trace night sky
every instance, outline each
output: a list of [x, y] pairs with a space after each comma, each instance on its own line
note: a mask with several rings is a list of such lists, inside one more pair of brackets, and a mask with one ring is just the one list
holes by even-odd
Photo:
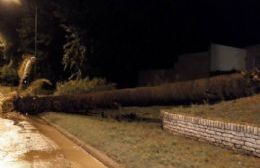
[[128, 74], [134, 73], [134, 70], [151, 69], [172, 68], [177, 58], [177, 55], [190, 52], [204, 51], [208, 50], [210, 43], [218, 43], [232, 46], [241, 47], [260, 43], [260, 6], [257, 0], [250, 0], [246, 1], [238, 0], [195, 0], [153, 0], [149, 1], [143, 0], [119, 1], [115, 3], [115, 10], [117, 14], [113, 17], [114, 31], [112, 29], [109, 33], [113, 32], [112, 38], [115, 45], [109, 49], [125, 54], [115, 54], [107, 59], [106, 63], [111, 61], [111, 65], [114, 60], [119, 60], [118, 63], [121, 64], [120, 58], [128, 60], [129, 64], [122, 66], [122, 73], [128, 72]]
[[[179, 54], [201, 51], [206, 51], [211, 43], [218, 43], [238, 47], [243, 47], [260, 43], [260, 5], [259, 0], [161, 0], [93, 0], [88, 3], [89, 11], [95, 11], [96, 15], [92, 20], [92, 32], [97, 46], [101, 46], [97, 52], [98, 57], [94, 59], [94, 65], [102, 68], [103, 74], [109, 78], [128, 82], [131, 81], [134, 83], [139, 70], [173, 68]], [[7, 24], [16, 25], [8, 20]], [[6, 28], [6, 26], [0, 25], [0, 28]]]

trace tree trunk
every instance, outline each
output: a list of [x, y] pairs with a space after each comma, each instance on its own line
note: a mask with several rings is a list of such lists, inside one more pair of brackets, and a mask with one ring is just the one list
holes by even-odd
[[196, 103], [214, 102], [239, 98], [251, 95], [260, 92], [260, 84], [258, 76], [254, 73], [248, 74], [236, 74], [226, 75], [204, 79], [194, 80], [195, 81], [180, 82], [153, 87], [143, 87], [130, 89], [126, 89], [79, 95], [67, 96], [32, 97], [18, 98], [15, 102], [15, 106], [18, 111], [29, 113], [37, 113], [47, 111], [74, 112], [72, 113], [87, 113], [88, 109], [99, 108], [111, 108], [119, 106], [138, 106], [161, 105], [180, 105]]

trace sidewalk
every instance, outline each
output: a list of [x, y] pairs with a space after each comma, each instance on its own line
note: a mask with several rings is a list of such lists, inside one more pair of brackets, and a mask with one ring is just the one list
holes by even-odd
[[[9, 120], [4, 119], [0, 119], [0, 167], [9, 168], [72, 168], [105, 168], [105, 166], [82, 149], [78, 146], [57, 132], [56, 132], [47, 126], [45, 129], [52, 132], [52, 136], [48, 137], [44, 135], [35, 127], [27, 121], [16, 122]], [[55, 141], [51, 139], [55, 137]]]

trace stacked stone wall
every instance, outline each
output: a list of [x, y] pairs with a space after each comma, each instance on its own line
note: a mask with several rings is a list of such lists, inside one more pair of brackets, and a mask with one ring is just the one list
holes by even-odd
[[206, 119], [200, 118], [171, 113], [166, 111], [162, 111], [162, 116], [163, 128], [168, 131], [174, 134], [180, 134], [189, 137], [195, 138], [202, 141], [207, 141], [215, 145], [220, 146], [249, 154], [260, 157], [260, 128], [251, 126], [225, 122]]

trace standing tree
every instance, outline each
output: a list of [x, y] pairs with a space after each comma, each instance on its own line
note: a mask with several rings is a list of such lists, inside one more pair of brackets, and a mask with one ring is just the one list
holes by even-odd
[[[40, 77], [48, 78], [52, 81], [61, 80], [62, 76], [62, 66], [61, 62], [62, 58], [62, 45], [64, 42], [64, 30], [60, 26], [60, 22], [59, 18], [55, 17], [55, 9], [52, 3], [42, 1], [38, 1], [38, 20], [37, 27], [38, 25], [37, 44], [37, 64], [35, 70], [35, 77], [39, 78]], [[17, 30], [19, 37], [18, 51], [19, 51], [21, 56], [23, 53], [34, 54], [35, 48], [35, 5], [32, 1], [28, 1], [20, 21], [19, 27]]]
[[90, 58], [93, 57], [93, 46], [91, 38], [92, 38], [91, 29], [90, 17], [88, 5], [89, 1], [63, 1], [59, 0], [54, 6], [56, 7], [55, 16], [59, 19], [61, 23], [61, 27], [65, 33], [65, 43], [63, 43], [63, 56], [62, 63], [64, 67], [64, 71], [69, 72], [69, 80], [74, 79], [80, 79], [89, 75], [90, 75]]
[[[70, 79], [79, 79], [86, 76], [86, 72], [88, 67], [86, 56], [88, 56], [91, 50], [87, 50], [90, 44], [86, 33], [89, 29], [85, 24], [87, 16], [86, 11], [86, 2], [73, 1], [73, 2], [66, 0], [58, 0], [54, 2], [38, 2], [38, 35], [37, 44], [38, 48], [37, 57], [37, 74], [42, 77], [49, 78], [53, 81], [66, 79], [68, 74]], [[20, 38], [19, 51], [22, 53], [27, 53], [32, 54], [34, 53], [35, 17], [34, 3], [29, 0], [28, 7], [22, 17], [20, 26], [17, 30]], [[65, 73], [61, 70], [66, 70]], [[60, 74], [65, 74], [64, 76]], [[56, 78], [61, 76], [61, 78]]]
[[63, 49], [64, 50], [63, 61], [64, 69], [70, 69], [71, 71], [71, 75], [69, 78], [69, 80], [73, 79], [77, 79], [77, 80], [81, 79], [84, 74], [83, 74], [87, 59], [86, 56], [87, 47], [83, 44], [79, 32], [75, 27], [71, 26], [62, 25], [62, 26], [67, 34], [66, 35], [66, 44], [64, 44]]

